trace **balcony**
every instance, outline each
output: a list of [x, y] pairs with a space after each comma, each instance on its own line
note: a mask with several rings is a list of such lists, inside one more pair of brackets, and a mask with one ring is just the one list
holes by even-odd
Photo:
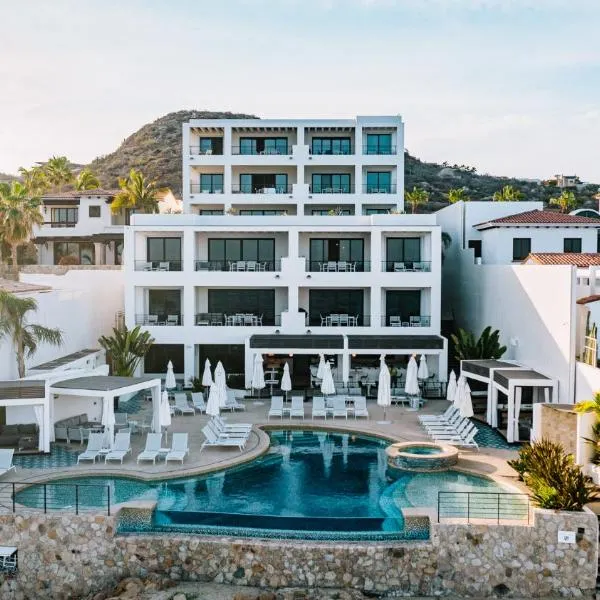
[[198, 145], [190, 145], [189, 152], [191, 156], [201, 156], [199, 155], [206, 156], [217, 155], [219, 156], [224, 155], [222, 149], [210, 148], [205, 148]]
[[292, 194], [292, 185], [274, 184], [268, 187], [263, 185], [256, 186], [249, 184], [232, 184], [232, 193], [237, 194]]
[[368, 194], [396, 194], [397, 185], [393, 184], [376, 185], [372, 184], [363, 184], [363, 193]]
[[135, 271], [182, 271], [183, 263], [181, 260], [166, 260], [164, 261], [135, 261], [134, 265]]
[[319, 327], [369, 327], [371, 322], [370, 315], [352, 315], [344, 313], [331, 312], [333, 313], [326, 314], [320, 313], [307, 315], [306, 326]]
[[175, 314], [135, 314], [135, 324], [145, 326], [181, 326], [183, 323], [183, 315], [179, 313]]
[[43, 223], [44, 226], [54, 228], [72, 228], [77, 227], [78, 221], [48, 221]]
[[233, 261], [225, 260], [219, 261], [197, 260], [195, 263], [195, 271], [215, 271], [238, 272], [275, 272], [281, 270], [281, 260], [270, 261], [238, 260]]
[[329, 273], [334, 272], [342, 272], [346, 273], [361, 272], [366, 272], [370, 271], [370, 261], [312, 261], [304, 259], [306, 260], [306, 270], [310, 272], [325, 272]]
[[397, 260], [395, 261], [382, 261], [382, 271], [389, 272], [431, 272], [431, 261], [423, 261]]
[[381, 316], [381, 325], [384, 327], [431, 327], [431, 317], [422, 315], [420, 316], [411, 316], [391, 315]]
[[354, 147], [350, 146], [341, 147], [333, 149], [331, 148], [321, 148], [313, 146], [309, 146], [309, 154], [313, 156], [346, 156], [354, 154]]
[[292, 154], [291, 145], [286, 147], [274, 148], [268, 148], [260, 149], [251, 147], [239, 146], [232, 146], [232, 155], [243, 156], [288, 156]]
[[221, 326], [246, 327], [277, 326], [281, 324], [281, 315], [267, 316], [263, 314], [251, 313], [241, 313], [231, 314], [216, 312], [209, 313], [197, 313], [195, 316], [195, 326]]
[[190, 193], [195, 194], [223, 194], [224, 192], [223, 184], [212, 184], [190, 183]]
[[349, 194], [355, 192], [355, 188], [354, 184], [350, 185], [331, 186], [315, 185], [310, 184], [309, 187], [309, 192], [312, 194]]
[[363, 146], [363, 155], [396, 155], [396, 146], [392, 145], [372, 145], [368, 144]]

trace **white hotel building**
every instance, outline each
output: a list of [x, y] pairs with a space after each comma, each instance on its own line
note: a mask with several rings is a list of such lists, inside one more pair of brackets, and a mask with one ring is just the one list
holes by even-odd
[[133, 215], [132, 226], [125, 228], [125, 312], [127, 326], [142, 325], [157, 341], [145, 361], [145, 373], [161, 373], [168, 359], [173, 360], [177, 374], [186, 378], [201, 375], [204, 359], [222, 360], [229, 374], [239, 374], [239, 385], [250, 386], [254, 354], [263, 353], [267, 365], [288, 361], [294, 387], [307, 387], [310, 383], [310, 365], [322, 352], [337, 360], [336, 378], [342, 383], [353, 379], [354, 367], [376, 362], [381, 352], [401, 367], [411, 353], [425, 354], [435, 380], [446, 381], [447, 342], [440, 334], [441, 265], [441, 230], [434, 215], [410, 215], [402, 214], [404, 161], [403, 124], [400, 117], [358, 117], [352, 120], [195, 120], [183, 125], [183, 165], [184, 215]]

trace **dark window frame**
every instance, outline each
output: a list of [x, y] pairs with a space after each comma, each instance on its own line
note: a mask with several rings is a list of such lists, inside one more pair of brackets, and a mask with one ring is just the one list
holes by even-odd
[[[146, 251], [147, 261], [152, 262], [181, 262], [182, 240], [180, 237], [147, 237]], [[171, 242], [175, 240], [179, 242], [179, 252], [174, 254], [175, 257], [170, 257], [170, 253], [167, 253], [167, 241]], [[158, 242], [162, 242], [162, 251], [157, 254], [152, 250], [151, 252], [151, 246], [154, 247]]]
[[[392, 171], [367, 171], [365, 181], [366, 179], [366, 190], [368, 194], [374, 190], [379, 190], [383, 189], [387, 190], [387, 193], [391, 193], [392, 189]], [[369, 182], [369, 177], [377, 175], [377, 184], [373, 184]], [[389, 181], [382, 184], [380, 180], [382, 175], [389, 177]]]
[[521, 261], [525, 259], [531, 252], [531, 238], [513, 238], [513, 248], [512, 261]]
[[152, 344], [144, 357], [144, 373], [155, 374], [164, 373], [169, 359], [173, 364], [173, 371], [178, 374], [184, 374], [184, 344]]
[[88, 208], [88, 217], [91, 218], [100, 218], [101, 216], [101, 206], [97, 205], [90, 205]]
[[[311, 191], [315, 193], [322, 193], [322, 189], [330, 189], [342, 192], [343, 193], [351, 193], [351, 174], [347, 173], [313, 173], [311, 176]], [[337, 177], [340, 179], [338, 184], [334, 184], [333, 179]], [[322, 178], [329, 178], [329, 183], [324, 183]], [[315, 182], [315, 178], [320, 178], [319, 183]], [[342, 180], [342, 178], [347, 179], [347, 182]]]
[[[79, 242], [54, 240], [53, 254], [54, 264], [57, 265], [60, 263], [60, 259], [65, 256], [76, 256], [80, 265], [95, 265], [95, 247], [93, 242], [87, 242], [83, 241]], [[91, 251], [90, 254], [91, 258], [89, 262], [83, 260], [86, 254], [86, 250]], [[61, 246], [65, 246], [67, 251], [65, 252], [60, 252], [59, 250]]]
[[[352, 154], [352, 141], [351, 137], [339, 136], [334, 137], [313, 137], [311, 140], [311, 154], [316, 155], [348, 155]], [[339, 151], [335, 152], [333, 146], [335, 141], [339, 143]], [[329, 146], [329, 149], [323, 150], [324, 143]], [[344, 151], [345, 142], [347, 142], [347, 152]]]
[[[568, 253], [582, 253], [582, 238], [581, 237], [577, 238], [563, 238], [563, 252]], [[569, 247], [575, 245], [575, 249]]]
[[[271, 152], [266, 152], [268, 144], [265, 142], [274, 142], [272, 155], [273, 154], [287, 155], [289, 151], [289, 141], [287, 136], [274, 136], [260, 137], [244, 136], [239, 138], [239, 155], [255, 155], [263, 153], [267, 154], [271, 154]], [[251, 151], [249, 152], [243, 150], [244, 142], [255, 142], [251, 146]], [[281, 144], [282, 140], [286, 144]]]
[[[287, 173], [254, 173], [244, 173], [239, 175], [239, 189], [241, 193], [257, 193], [259, 190], [267, 188], [274, 188], [281, 193], [287, 192], [289, 178]], [[286, 178], [284, 183], [276, 181], [278, 177]], [[270, 178], [267, 183], [266, 177], [273, 178], [272, 184]], [[247, 178], [251, 178], [249, 182], [243, 181]], [[257, 179], [263, 183], [256, 183]]]
[[74, 225], [78, 223], [78, 219], [79, 207], [56, 207], [51, 209], [51, 221], [54, 225], [55, 223], [66, 224], [72, 224]]
[[[219, 261], [228, 262], [254, 260], [258, 262], [263, 262], [274, 263], [275, 259], [275, 238], [208, 238], [208, 261]], [[264, 244], [269, 241], [272, 245], [272, 251], [267, 258], [263, 258], [264, 254], [264, 247], [261, 253], [260, 245], [261, 241]], [[256, 257], [252, 256], [245, 256], [245, 247], [249, 247], [252, 242], [256, 242]], [[223, 242], [223, 248], [222, 257], [214, 257], [216, 242]], [[228, 253], [228, 247], [233, 248], [239, 241], [239, 253], [232, 255]]]

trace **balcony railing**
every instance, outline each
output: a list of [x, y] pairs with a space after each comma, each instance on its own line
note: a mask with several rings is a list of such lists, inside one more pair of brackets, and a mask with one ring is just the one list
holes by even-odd
[[191, 155], [208, 155], [206, 156], [213, 155], [223, 155], [222, 149], [218, 150], [213, 148], [214, 149], [201, 149], [199, 145], [190, 145], [189, 150]]
[[370, 326], [371, 322], [370, 315], [351, 315], [347, 313], [335, 312], [330, 313], [319, 313], [307, 315], [306, 324], [307, 326], [318, 327], [359, 327]]
[[223, 184], [210, 184], [190, 183], [190, 192], [193, 194], [224, 194], [224, 189]]
[[306, 269], [311, 272], [342, 272], [346, 273], [370, 271], [370, 261], [312, 261], [306, 260]]
[[179, 260], [151, 261], [143, 261], [135, 260], [135, 271], [182, 271], [183, 266], [183, 262]]
[[420, 316], [396, 315], [387, 315], [381, 317], [381, 325], [384, 327], [431, 327], [431, 317], [422, 315]]
[[239, 194], [292, 194], [292, 185], [263, 185], [257, 186], [249, 184], [232, 184], [232, 193]]
[[310, 193], [315, 194], [347, 194], [354, 193], [355, 189], [354, 184], [350, 185], [327, 186], [325, 185], [314, 185], [310, 184], [309, 189]]
[[316, 156], [320, 156], [349, 155], [354, 155], [354, 146], [334, 150], [330, 149], [320, 149], [309, 146], [309, 154]]
[[255, 156], [260, 155], [260, 156], [275, 155], [288, 156], [292, 154], [292, 149], [289, 144], [288, 147], [284, 149], [282, 148], [266, 148], [262, 150], [259, 150], [255, 148], [250, 148], [238, 146], [232, 146], [232, 155], [251, 155]]
[[197, 313], [195, 316], [195, 325], [200, 326], [223, 326], [246, 327], [277, 326], [281, 324], [281, 315], [267, 316], [261, 313], [238, 313], [234, 314], [228, 313], [212, 313]]
[[79, 221], [47, 221], [49, 222], [44, 222], [44, 226], [48, 226], [52, 228], [72, 228], [77, 226], [78, 222]]
[[431, 261], [391, 260], [393, 261], [382, 261], [382, 270], [388, 272], [431, 272]]
[[363, 155], [396, 155], [396, 146], [392, 145], [363, 145]]
[[160, 313], [156, 314], [135, 314], [135, 321], [136, 325], [151, 326], [181, 326], [183, 323], [183, 315], [180, 313], [163, 314]]
[[197, 260], [195, 263], [195, 271], [202, 271], [253, 272], [272, 272], [281, 270], [281, 260], [269, 261], [256, 261], [252, 260], [240, 261], [231, 261], [227, 260], [219, 261]]
[[363, 193], [370, 194], [395, 194], [397, 186], [394, 184], [383, 185], [367, 184], [363, 184]]

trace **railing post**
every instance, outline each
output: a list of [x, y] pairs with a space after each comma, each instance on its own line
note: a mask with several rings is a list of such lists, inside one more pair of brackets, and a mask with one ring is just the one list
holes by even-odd
[[470, 523], [470, 492], [466, 492], [467, 494], [467, 522]]
[[43, 488], [44, 492], [44, 514], [48, 513], [47, 512], [47, 484], [44, 484]]
[[499, 524], [500, 516], [500, 495], [498, 492], [497, 497], [497, 524]]
[[14, 514], [16, 511], [16, 490], [15, 483], [12, 483], [12, 510]]
[[80, 514], [79, 513], [79, 509], [78, 505], [79, 501], [79, 485], [77, 484], [75, 484], [75, 507], [76, 515]]
[[111, 509], [110, 502], [110, 485], [107, 485], [107, 512], [109, 517], [111, 513], [110, 510]]
[[437, 499], [437, 508], [438, 524], [440, 521], [440, 498], [441, 492], [438, 492]]

